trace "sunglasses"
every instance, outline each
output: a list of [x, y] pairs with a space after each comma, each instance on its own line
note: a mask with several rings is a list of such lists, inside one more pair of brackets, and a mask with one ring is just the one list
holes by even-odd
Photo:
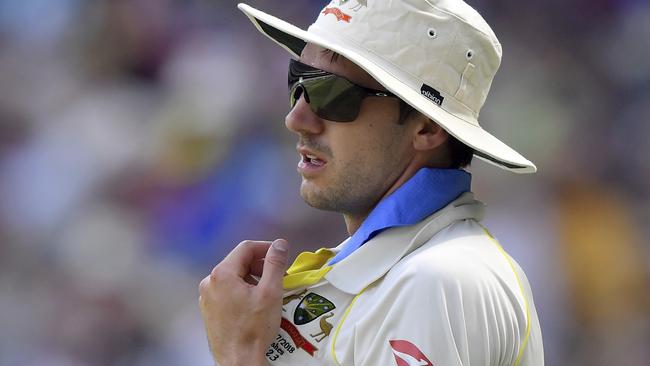
[[315, 68], [292, 59], [289, 65], [288, 83], [290, 94], [290, 107], [293, 108], [302, 95], [313, 112], [320, 118], [337, 122], [351, 122], [357, 119], [363, 100], [367, 97], [398, 97], [389, 92], [362, 87], [344, 78], [320, 69]]

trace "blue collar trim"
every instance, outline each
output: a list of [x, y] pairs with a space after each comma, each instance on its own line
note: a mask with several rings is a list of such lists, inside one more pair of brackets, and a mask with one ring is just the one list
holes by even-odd
[[444, 169], [422, 168], [417, 173], [390, 195], [378, 203], [356, 232], [350, 238], [339, 253], [330, 261], [329, 265], [337, 263], [352, 253], [366, 242], [385, 229], [395, 227], [413, 225], [447, 205], [463, 193], [470, 191], [471, 187], [471, 174], [462, 169]]

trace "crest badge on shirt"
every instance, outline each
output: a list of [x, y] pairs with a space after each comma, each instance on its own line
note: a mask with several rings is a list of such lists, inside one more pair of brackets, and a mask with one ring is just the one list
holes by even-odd
[[311, 322], [320, 316], [336, 308], [336, 306], [329, 300], [322, 296], [312, 292], [304, 296], [294, 311], [294, 324], [301, 325]]
[[282, 366], [311, 363], [314, 358], [319, 357], [319, 349], [326, 346], [326, 340], [330, 335], [340, 315], [338, 307], [345, 305], [345, 300], [341, 303], [344, 294], [337, 291], [327, 291], [323, 293], [313, 288], [289, 293], [284, 296], [282, 304], [282, 314], [279, 332], [266, 353], [267, 359], [272, 366]]
[[389, 343], [392, 349], [396, 362], [397, 366], [434, 366], [431, 362], [415, 344], [405, 340], [390, 340]]

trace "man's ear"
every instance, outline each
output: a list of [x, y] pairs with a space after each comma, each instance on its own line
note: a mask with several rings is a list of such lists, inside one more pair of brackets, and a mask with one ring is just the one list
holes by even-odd
[[436, 149], [445, 143], [449, 137], [448, 132], [434, 122], [423, 115], [419, 115], [417, 119], [413, 143], [415, 150], [422, 151], [428, 151]]

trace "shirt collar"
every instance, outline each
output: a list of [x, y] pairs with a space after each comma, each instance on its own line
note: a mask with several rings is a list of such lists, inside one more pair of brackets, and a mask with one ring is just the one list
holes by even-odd
[[[456, 221], [466, 219], [473, 219], [480, 221], [484, 215], [484, 205], [480, 202], [475, 200], [472, 193], [468, 192], [463, 194], [446, 207], [436, 212], [415, 225], [390, 228], [369, 240], [367, 244], [362, 246], [332, 267], [324, 276], [327, 281], [342, 291], [351, 294], [356, 294], [375, 281], [383, 276], [402, 258], [424, 244], [439, 231]], [[348, 240], [334, 249], [335, 252], [348, 244]]]
[[413, 225], [447, 205], [463, 193], [471, 190], [471, 175], [466, 171], [459, 169], [448, 169], [422, 168], [417, 173], [390, 195], [378, 203], [356, 232], [346, 242], [334, 258], [330, 260], [329, 266], [339, 262], [357, 250], [366, 242], [382, 231], [389, 228]]

